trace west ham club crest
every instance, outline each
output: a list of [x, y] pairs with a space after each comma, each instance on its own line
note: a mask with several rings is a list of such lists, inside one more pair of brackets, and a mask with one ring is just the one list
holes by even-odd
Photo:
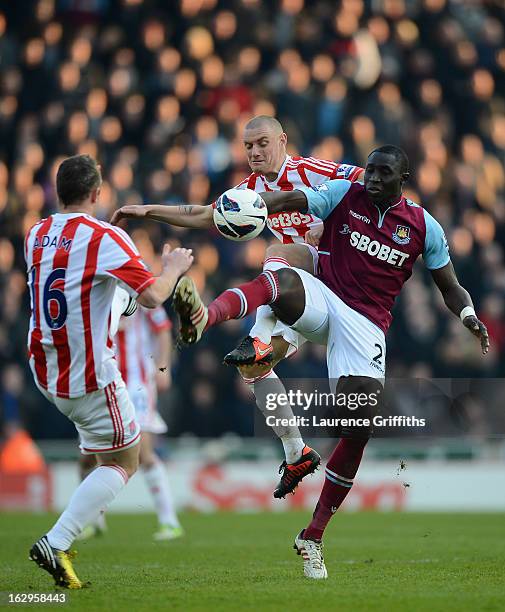
[[395, 232], [392, 233], [392, 237], [395, 242], [401, 245], [409, 244], [410, 240], [410, 227], [401, 225], [397, 225]]

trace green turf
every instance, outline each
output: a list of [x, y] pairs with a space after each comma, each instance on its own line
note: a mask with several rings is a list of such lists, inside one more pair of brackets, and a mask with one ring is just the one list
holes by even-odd
[[[291, 548], [294, 535], [307, 521], [308, 513], [244, 514], [182, 515], [187, 536], [179, 541], [155, 544], [150, 537], [156, 523], [151, 515], [108, 516], [109, 530], [107, 536], [75, 546], [79, 552], [76, 568], [81, 578], [93, 582], [89, 589], [69, 593], [70, 603], [65, 609], [80, 610], [198, 610], [215, 611], [266, 610], [371, 611], [450, 611], [505, 610], [505, 514], [415, 514], [343, 513], [334, 518], [325, 538], [325, 553], [329, 576], [328, 581], [311, 581], [303, 577], [301, 560]], [[52, 519], [47, 515], [1, 514], [0, 591], [23, 592], [51, 592], [51, 578], [27, 559], [27, 552], [33, 541], [49, 527]]]

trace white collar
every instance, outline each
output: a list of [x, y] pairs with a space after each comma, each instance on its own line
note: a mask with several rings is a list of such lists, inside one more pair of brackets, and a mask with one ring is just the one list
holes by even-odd
[[57, 218], [70, 219], [78, 217], [83, 216], [89, 217], [90, 215], [88, 213], [80, 212], [71, 212], [67, 213], [63, 212], [56, 212], [58, 213], [53, 213], [52, 217]]
[[276, 179], [272, 181], [268, 181], [268, 180], [265, 175], [261, 175], [264, 180], [266, 184], [271, 185], [277, 184], [277, 182], [282, 175], [288, 162], [292, 159], [290, 155], [286, 155], [285, 159], [278, 172]]

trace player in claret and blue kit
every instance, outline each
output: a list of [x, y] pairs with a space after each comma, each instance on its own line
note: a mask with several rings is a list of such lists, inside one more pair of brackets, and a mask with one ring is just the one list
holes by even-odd
[[[264, 192], [291, 191], [303, 187], [315, 187], [333, 179], [357, 181], [362, 179], [363, 169], [352, 165], [309, 157], [293, 157], [287, 154], [287, 136], [278, 120], [273, 117], [263, 115], [252, 118], [246, 125], [242, 136], [251, 174], [237, 185], [236, 189], [250, 189], [257, 193]], [[305, 341], [304, 337], [277, 319], [268, 305], [257, 308], [255, 325], [237, 347], [224, 358], [225, 363], [237, 366], [244, 380], [256, 397], [258, 407], [263, 414], [269, 415], [263, 397], [274, 388], [278, 394], [285, 394], [285, 388], [273, 369], [277, 363], [295, 353]], [[267, 225], [279, 242], [268, 246], [263, 264], [263, 271], [273, 271], [290, 265], [315, 274], [317, 268], [318, 254], [316, 246], [323, 229], [323, 221], [308, 211], [302, 214], [296, 210], [287, 212], [280, 210], [269, 214]], [[274, 498], [281, 498], [294, 491], [303, 478], [314, 471], [320, 463], [320, 456], [315, 450], [306, 445], [297, 426], [283, 425], [271, 427], [281, 441], [285, 452], [285, 460], [280, 467], [281, 477], [274, 491]], [[214, 228], [213, 207], [197, 205], [169, 206], [161, 205], [128, 205], [116, 211], [111, 223], [124, 218], [146, 218], [182, 227], [205, 229]], [[285, 422], [289, 422], [294, 415], [288, 404], [284, 409]]]
[[[231, 318], [238, 318], [264, 304], [270, 304], [277, 317], [309, 340], [326, 345], [328, 373], [335, 393], [363, 393], [374, 398], [385, 376], [386, 333], [392, 320], [391, 309], [395, 299], [410, 276], [415, 261], [421, 255], [449, 310], [461, 318], [462, 324], [480, 340], [483, 355], [488, 352], [489, 342], [486, 326], [476, 317], [470, 295], [459, 283], [452, 266], [444, 233], [438, 222], [424, 208], [402, 196], [402, 185], [408, 177], [408, 159], [402, 149], [389, 145], [374, 150], [368, 157], [363, 184], [340, 180], [332, 180], [312, 188], [262, 194], [270, 213], [286, 210], [313, 214], [324, 221], [324, 229], [319, 245], [319, 268], [317, 278], [303, 270], [291, 267], [265, 271], [252, 281], [223, 293], [206, 308], [190, 279], [183, 276], [175, 290], [174, 303], [180, 317], [182, 341], [197, 342], [206, 329]], [[323, 557], [322, 536], [329, 521], [349, 492], [361, 461], [364, 449], [372, 432], [370, 427], [350, 427], [339, 430], [340, 441], [327, 462], [323, 487], [310, 524], [295, 537], [295, 548], [303, 558], [305, 576], [319, 580], [328, 576]], [[377, 409], [372, 400], [364, 412], [371, 417]]]

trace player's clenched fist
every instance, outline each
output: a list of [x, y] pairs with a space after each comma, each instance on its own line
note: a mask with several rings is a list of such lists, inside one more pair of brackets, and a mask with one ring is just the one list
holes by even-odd
[[483, 354], [487, 354], [489, 350], [490, 343], [487, 328], [477, 317], [473, 315], [469, 315], [463, 319], [463, 323], [471, 332], [474, 335], [480, 340], [482, 351]]
[[192, 264], [194, 259], [192, 253], [192, 249], [181, 248], [177, 248], [172, 251], [169, 244], [165, 244], [163, 248], [162, 257], [162, 262], [164, 270], [168, 268], [176, 272], [180, 275], [186, 272]]
[[117, 225], [121, 220], [131, 218], [142, 218], [146, 216], [147, 210], [145, 206], [141, 205], [127, 205], [122, 207], [115, 211], [110, 221], [111, 225]]

